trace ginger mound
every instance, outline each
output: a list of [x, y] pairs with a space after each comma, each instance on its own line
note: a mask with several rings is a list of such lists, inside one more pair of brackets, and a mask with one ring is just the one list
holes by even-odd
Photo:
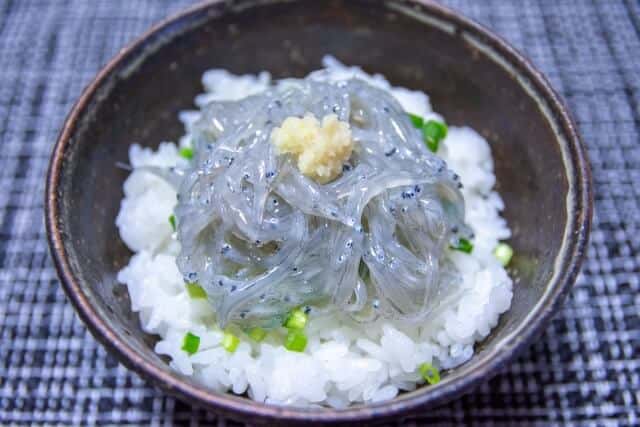
[[324, 184], [334, 180], [342, 173], [343, 165], [351, 156], [353, 149], [353, 142], [349, 124], [339, 120], [335, 114], [325, 115], [321, 122], [312, 114], [306, 114], [303, 118], [293, 117], [286, 118], [280, 127], [272, 130], [271, 139], [279, 154], [291, 154], [297, 160], [297, 166], [301, 173], [319, 183]]

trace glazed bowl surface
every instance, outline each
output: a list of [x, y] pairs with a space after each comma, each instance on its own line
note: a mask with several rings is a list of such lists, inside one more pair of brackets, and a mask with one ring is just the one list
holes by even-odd
[[[51, 157], [45, 199], [47, 231], [52, 255], [64, 289], [88, 328], [122, 363], [156, 385], [187, 402], [242, 421], [272, 424], [374, 422], [408, 416], [454, 399], [497, 373], [536, 337], [560, 306], [576, 278], [588, 238], [592, 211], [591, 178], [583, 146], [567, 110], [541, 74], [527, 60], [494, 34], [449, 9], [424, 0], [320, 0], [210, 1], [191, 8], [157, 25], [110, 61], [84, 91], [64, 125]], [[301, 77], [320, 66], [321, 57], [331, 53], [341, 61], [387, 77], [395, 85], [421, 90], [429, 94], [433, 107], [453, 125], [470, 125], [491, 142], [498, 190], [506, 203], [504, 214], [514, 234], [510, 242], [516, 253], [509, 270], [515, 279], [512, 306], [486, 340], [478, 345], [473, 360], [445, 375], [439, 384], [402, 394], [392, 401], [340, 410], [278, 407], [256, 403], [243, 397], [213, 392], [173, 370], [152, 350], [156, 338], [141, 331], [137, 314], [132, 312], [125, 287], [117, 284], [116, 275], [132, 255], [118, 236], [115, 221], [127, 172], [115, 165], [127, 162], [127, 150], [133, 141], [152, 148], [166, 140], [177, 140], [183, 131], [176, 113], [193, 107], [193, 98], [201, 91], [200, 77], [207, 68], [225, 68], [235, 73], [255, 73], [267, 69], [275, 78], [292, 76]]]

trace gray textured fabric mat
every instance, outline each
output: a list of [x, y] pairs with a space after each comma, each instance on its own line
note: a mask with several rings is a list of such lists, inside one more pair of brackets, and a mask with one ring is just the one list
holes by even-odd
[[[640, 4], [637, 0], [617, 1], [556, 0], [504, 1], [446, 0], [449, 5], [488, 26], [526, 53], [565, 97], [573, 112], [589, 150], [596, 188], [596, 213], [589, 255], [576, 286], [563, 309], [541, 339], [503, 373], [473, 393], [445, 407], [424, 413], [419, 419], [406, 425], [526, 424], [547, 425], [638, 425], [640, 421], [640, 278]], [[122, 367], [96, 343], [76, 315], [59, 286], [46, 248], [42, 209], [44, 176], [50, 150], [66, 113], [83, 88], [105, 62], [124, 45], [161, 18], [191, 2], [162, 0], [0, 0], [0, 355], [0, 424], [25, 423], [94, 424], [170, 424], [175, 423], [236, 425], [167, 397]]]

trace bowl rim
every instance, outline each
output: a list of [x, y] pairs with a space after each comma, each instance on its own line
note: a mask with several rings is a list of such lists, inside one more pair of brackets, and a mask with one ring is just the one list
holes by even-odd
[[[114, 330], [102, 317], [82, 290], [81, 280], [73, 273], [60, 223], [59, 193], [66, 153], [78, 124], [100, 87], [121, 64], [135, 59], [149, 39], [176, 23], [207, 12], [214, 8], [236, 5], [244, 0], [208, 0], [180, 11], [159, 22], [121, 50], [106, 64], [86, 87], [68, 115], [53, 149], [46, 178], [45, 201], [45, 223], [50, 252], [65, 293], [95, 338], [109, 349], [126, 366], [162, 389], [186, 402], [237, 419], [252, 419], [263, 422], [324, 424], [375, 421], [411, 415], [418, 409], [440, 405], [460, 396], [497, 374], [503, 365], [512, 360], [538, 336], [562, 304], [577, 276], [588, 245], [593, 209], [592, 177], [587, 155], [573, 119], [560, 96], [554, 91], [546, 78], [526, 57], [489, 29], [454, 10], [430, 0], [389, 0], [385, 2], [403, 8], [414, 8], [411, 12], [453, 25], [457, 33], [465, 33], [482, 41], [520, 76], [524, 76], [544, 101], [552, 114], [549, 119], [557, 124], [564, 138], [555, 138], [563, 153], [563, 167], [575, 192], [573, 204], [568, 203], [568, 214], [562, 246], [556, 260], [555, 274], [548, 282], [547, 289], [530, 314], [532, 323], [524, 322], [504, 339], [503, 345], [493, 351], [493, 355], [482, 362], [467, 376], [441, 385], [428, 392], [413, 392], [410, 396], [370, 405], [360, 405], [340, 410], [294, 408], [263, 404], [226, 393], [214, 393], [204, 387], [181, 379], [177, 374], [164, 371], [147, 361]], [[268, 0], [248, 3], [252, 6], [289, 0]]]

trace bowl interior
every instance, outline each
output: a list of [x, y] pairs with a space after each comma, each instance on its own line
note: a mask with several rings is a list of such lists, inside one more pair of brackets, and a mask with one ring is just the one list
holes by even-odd
[[548, 117], [542, 114], [539, 101], [525, 90], [517, 77], [503, 67], [444, 16], [436, 14], [421, 19], [404, 9], [406, 2], [330, 1], [322, 2], [297, 1], [234, 9], [216, 4], [187, 15], [150, 36], [116, 64], [84, 106], [79, 120], [73, 123], [56, 194], [60, 216], [56, 219], [71, 269], [94, 308], [124, 342], [136, 350], [142, 361], [169, 372], [165, 362], [152, 351], [154, 338], [141, 332], [136, 314], [131, 312], [126, 289], [116, 283], [116, 272], [126, 264], [131, 254], [119, 238], [114, 222], [123, 195], [122, 185], [128, 173], [115, 165], [127, 161], [127, 151], [132, 141], [154, 147], [161, 141], [176, 140], [183, 132], [176, 113], [193, 107], [193, 97], [201, 91], [200, 77], [205, 70], [215, 67], [242, 74], [269, 70], [275, 77], [302, 76], [319, 67], [322, 56], [331, 53], [344, 63], [362, 66], [366, 71], [382, 73], [394, 84], [422, 90], [430, 95], [433, 107], [453, 125], [470, 125], [490, 140], [498, 182], [497, 188], [506, 203], [505, 215], [513, 231], [512, 245], [517, 253], [511, 265], [515, 278], [513, 305], [487, 339], [478, 347], [474, 360], [448, 374], [441, 385], [413, 393], [434, 393], [444, 383], [461, 380], [488, 360], [511, 332], [523, 326], [548, 289], [569, 220], [567, 206], [571, 178], [564, 165], [557, 135]]

